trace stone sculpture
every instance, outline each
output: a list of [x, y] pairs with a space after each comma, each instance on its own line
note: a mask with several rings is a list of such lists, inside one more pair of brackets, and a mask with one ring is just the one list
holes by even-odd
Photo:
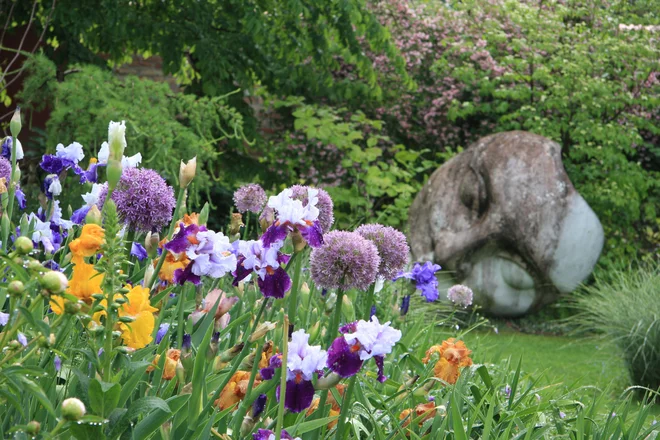
[[514, 317], [533, 311], [557, 299], [560, 294], [570, 292], [590, 274], [599, 257], [604, 241], [603, 229], [596, 215], [574, 188], [566, 173], [561, 160], [561, 147], [555, 142], [529, 132], [516, 131], [491, 135], [480, 140], [436, 170], [413, 202], [410, 212], [410, 245], [415, 261], [431, 260], [443, 266], [443, 273], [452, 279], [441, 279], [441, 286], [461, 282], [475, 291], [475, 301], [491, 315]]

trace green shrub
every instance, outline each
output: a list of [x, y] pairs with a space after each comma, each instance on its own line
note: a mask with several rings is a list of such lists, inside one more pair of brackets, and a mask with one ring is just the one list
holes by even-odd
[[582, 312], [575, 317], [583, 329], [600, 333], [607, 339], [616, 344], [623, 353], [633, 384], [656, 390], [660, 387], [660, 300], [660, 272], [657, 268], [643, 267], [634, 271], [620, 270], [610, 274], [607, 282], [600, 276], [593, 285], [585, 287], [580, 295], [576, 299], [576, 305]]
[[[195, 207], [199, 206], [203, 196], [213, 202], [211, 191], [217, 192], [218, 182], [229, 182], [228, 173], [234, 178], [250, 165], [249, 160], [237, 161], [228, 160], [232, 155], [241, 153], [240, 146], [244, 140], [242, 116], [228, 104], [226, 97], [204, 97], [172, 92], [167, 84], [133, 77], [119, 79], [110, 72], [94, 66], [82, 66], [78, 71], [65, 76], [64, 81], [57, 81], [54, 65], [43, 56], [35, 56], [28, 66], [29, 75], [19, 98], [26, 109], [39, 109], [51, 104], [52, 110], [47, 124], [44, 150], [36, 154], [54, 153], [55, 147], [60, 142], [67, 145], [74, 141], [81, 143], [87, 151], [96, 152], [106, 138], [108, 120], [126, 120], [128, 147], [125, 154], [129, 156], [140, 152], [143, 158], [142, 166], [157, 170], [168, 181], [177, 181], [180, 160], [186, 161], [197, 155], [197, 177], [190, 189], [191, 202]], [[68, 196], [64, 202], [76, 207], [80, 204], [79, 194], [64, 191]], [[76, 192], [77, 184], [71, 191]]]

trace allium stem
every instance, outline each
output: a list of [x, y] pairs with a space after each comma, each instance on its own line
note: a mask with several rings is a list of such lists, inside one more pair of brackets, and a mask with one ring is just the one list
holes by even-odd
[[350, 379], [348, 386], [342, 400], [340, 413], [335, 435], [335, 440], [340, 440], [344, 437], [345, 431], [344, 427], [348, 410], [349, 408], [353, 390], [355, 386], [357, 375], [353, 375]]
[[280, 440], [282, 431], [286, 396], [287, 368], [288, 344], [288, 329], [289, 323], [288, 316], [284, 314], [283, 321], [282, 356], [282, 363], [280, 383], [280, 400], [278, 409], [277, 422], [275, 434], [275, 440]]

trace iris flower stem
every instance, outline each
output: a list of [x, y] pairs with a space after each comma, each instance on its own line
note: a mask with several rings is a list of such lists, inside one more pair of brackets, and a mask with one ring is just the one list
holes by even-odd
[[[300, 283], [300, 279], [302, 264], [301, 258], [295, 258], [293, 263], [295, 264], [293, 268], [294, 272], [293, 276], [291, 294], [289, 297], [289, 302], [288, 315], [290, 318], [290, 322], [295, 325], [296, 321], [296, 312], [298, 308], [298, 300]], [[296, 252], [294, 256], [298, 254], [301, 252]]]
[[[168, 233], [167, 238], [168, 240], [171, 239], [173, 233], [176, 225], [178, 221], [181, 209], [185, 195], [185, 188], [180, 188], [177, 198], [176, 205]], [[154, 287], [156, 281], [159, 277], [158, 275], [164, 263], [165, 259], [167, 255], [167, 251], [163, 247], [162, 253], [159, 259], [155, 268], [153, 277], [150, 281], [148, 286], [150, 290]]]
[[[326, 347], [330, 347], [338, 329], [341, 318], [341, 310], [343, 302], [344, 291], [341, 288], [337, 290], [337, 299], [333, 316], [327, 332], [325, 344]], [[326, 417], [326, 406], [329, 390], [324, 388], [321, 392], [318, 410], [313, 414], [311, 420], [314, 418], [322, 418]], [[321, 438], [318, 431], [322, 428], [316, 428], [310, 436], [306, 437], [312, 439]]]
[[[9, 223], [11, 226], [11, 221], [13, 214], [13, 210], [16, 190], [15, 188], [14, 181], [16, 177], [16, 171], [17, 161], [16, 156], [17, 144], [17, 140], [15, 136], [12, 136], [12, 142], [11, 161], [12, 169], [11, 167], [10, 181], [8, 187], [8, 205], [7, 214], [9, 219]], [[9, 234], [11, 227], [10, 227], [3, 231], [2, 248], [3, 251], [7, 250]]]
[[184, 306], [186, 299], [187, 294], [189, 290], [188, 288], [183, 288], [178, 298], [177, 307], [177, 347], [182, 348], [183, 339], [184, 333]]
[[282, 358], [282, 371], [280, 381], [280, 395], [275, 436], [275, 440], [281, 440], [281, 433], [283, 426], [283, 422], [285, 405], [286, 393], [287, 371], [288, 343], [288, 331], [289, 323], [288, 316], [284, 314], [283, 321]]
[[[210, 410], [222, 391], [229, 382], [231, 378], [237, 370], [242, 360], [247, 354], [251, 345], [249, 341], [250, 336], [254, 333], [258, 325], [260, 319], [269, 301], [269, 298], [265, 298], [255, 318], [251, 331], [245, 334], [243, 340], [244, 346], [238, 356], [234, 359], [232, 367], [228, 374], [204, 407], [198, 417], [198, 421], [201, 416]], [[194, 433], [197, 426], [196, 421], [190, 421], [186, 435], [182, 438], [188, 438]]]
[[[244, 398], [239, 407], [237, 412], [234, 416], [234, 425], [232, 428], [232, 433], [240, 433], [241, 424], [249, 406], [253, 402], [247, 399], [252, 396], [249, 394]], [[259, 363], [261, 359], [261, 353], [263, 352], [263, 348], [259, 351], [259, 344], [255, 344], [255, 350], [257, 350], [253, 364], [247, 387], [248, 393], [253, 389], [253, 385], [259, 368]]]

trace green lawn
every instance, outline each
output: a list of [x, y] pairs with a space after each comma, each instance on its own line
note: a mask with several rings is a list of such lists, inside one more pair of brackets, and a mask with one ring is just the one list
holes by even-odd
[[612, 397], [618, 396], [629, 384], [628, 373], [616, 347], [599, 338], [583, 338], [527, 334], [505, 329], [498, 334], [493, 331], [478, 331], [470, 333], [463, 338], [467, 345], [473, 352], [472, 357], [475, 363], [498, 363], [510, 357], [515, 366], [522, 355], [522, 370], [537, 377], [541, 375], [541, 381], [548, 385], [557, 385], [572, 388], [588, 385], [592, 385], [604, 390], [608, 388]]

